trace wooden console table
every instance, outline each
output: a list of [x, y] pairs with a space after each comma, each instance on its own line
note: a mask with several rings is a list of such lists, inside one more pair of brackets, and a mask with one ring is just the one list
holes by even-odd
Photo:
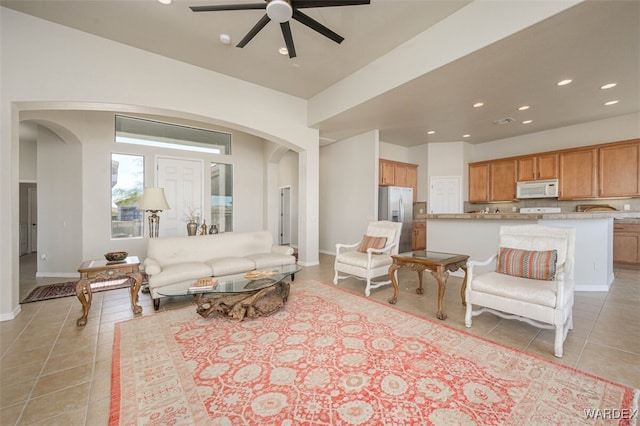
[[131, 306], [134, 313], [138, 314], [142, 312], [142, 307], [137, 304], [138, 294], [142, 280], [142, 275], [139, 270], [140, 261], [137, 256], [129, 256], [124, 261], [116, 262], [109, 262], [105, 260], [91, 260], [83, 262], [79, 268], [80, 278], [76, 285], [76, 294], [83, 308], [83, 315], [77, 321], [77, 326], [85, 326], [87, 321], [88, 314], [92, 301], [91, 283], [98, 282], [109, 281], [124, 278], [128, 278], [131, 282], [130, 286]]
[[416, 294], [423, 294], [423, 289], [422, 274], [424, 270], [429, 270], [436, 279], [438, 284], [438, 305], [437, 318], [444, 321], [447, 317], [446, 313], [442, 310], [442, 303], [446, 287], [446, 281], [450, 271], [464, 270], [465, 274], [461, 292], [462, 303], [465, 304], [465, 297], [464, 293], [466, 288], [468, 255], [425, 251], [416, 251], [411, 254], [413, 255], [405, 256], [396, 255], [392, 256], [393, 262], [389, 269], [390, 278], [394, 288], [394, 293], [393, 297], [389, 299], [389, 303], [394, 304], [397, 302], [398, 292], [398, 285], [395, 275], [395, 271], [405, 266], [410, 270], [417, 271], [419, 279], [419, 286], [416, 290]]

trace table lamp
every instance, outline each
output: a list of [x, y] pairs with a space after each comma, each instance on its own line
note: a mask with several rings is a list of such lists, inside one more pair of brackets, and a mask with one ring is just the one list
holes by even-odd
[[137, 208], [140, 210], [144, 210], [151, 213], [148, 219], [149, 221], [149, 236], [152, 238], [158, 237], [159, 233], [159, 225], [160, 219], [157, 213], [166, 210], [170, 209], [164, 193], [164, 188], [145, 188], [142, 197], [139, 199]]

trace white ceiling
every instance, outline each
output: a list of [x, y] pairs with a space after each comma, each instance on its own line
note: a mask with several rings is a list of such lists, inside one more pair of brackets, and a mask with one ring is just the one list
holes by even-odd
[[[636, 112], [640, 112], [640, 0], [593, 0], [584, 2], [537, 24], [324, 121], [318, 126], [323, 141], [339, 139], [369, 130], [380, 129], [380, 140], [405, 146], [414, 146], [428, 142], [465, 141], [479, 143]], [[371, 5], [306, 9], [302, 11], [346, 38], [340, 46], [296, 21], [290, 22], [297, 55], [293, 60], [276, 52], [284, 43], [279, 26], [272, 21], [243, 49], [234, 47], [265, 13], [259, 10], [193, 13], [188, 6], [216, 4], [255, 3], [261, 0], [174, 0], [168, 7], [153, 0], [0, 0], [0, 5], [44, 19], [307, 99], [317, 94], [467, 5], [471, 1], [399, 0], [371, 0]], [[224, 45], [217, 39], [222, 32], [232, 36], [232, 45]], [[562, 78], [573, 78], [573, 84], [560, 88], [554, 84]], [[514, 123], [498, 126], [493, 121], [512, 116]], [[599, 86], [610, 81], [618, 83], [614, 89], [601, 90]], [[618, 99], [619, 104], [604, 107], [604, 101]], [[485, 107], [474, 109], [471, 105], [478, 101], [485, 102]], [[524, 103], [532, 107], [526, 112], [516, 111]], [[429, 129], [437, 130], [434, 135], [426, 136]], [[521, 124], [526, 119], [534, 120], [529, 124]]]

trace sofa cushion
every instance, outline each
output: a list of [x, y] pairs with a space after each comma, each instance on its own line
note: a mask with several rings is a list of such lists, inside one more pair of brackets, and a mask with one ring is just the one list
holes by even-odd
[[286, 255], [274, 253], [260, 253], [248, 255], [245, 257], [255, 263], [255, 268], [258, 269], [271, 267], [289, 264], [294, 264], [296, 260], [294, 256], [290, 255]]
[[512, 248], [500, 247], [499, 254], [497, 259], [496, 272], [509, 275], [538, 280], [555, 280], [557, 256], [557, 250], [537, 251], [521, 250]]
[[[337, 262], [344, 264], [366, 269], [368, 260], [368, 254], [355, 251], [351, 251], [338, 255]], [[373, 254], [371, 268], [376, 268], [387, 265], [391, 265], [392, 259], [390, 255], [379, 255]]]
[[167, 284], [193, 279], [212, 276], [212, 268], [207, 264], [200, 262], [188, 262], [164, 266], [162, 272], [149, 277], [149, 282], [150, 286], [155, 287], [163, 286]]
[[206, 264], [211, 267], [214, 276], [221, 276], [241, 273], [255, 269], [255, 264], [252, 260], [242, 257], [226, 256], [228, 257], [222, 257], [211, 259], [206, 261]]
[[[493, 295], [549, 307], [556, 308], [556, 289], [557, 283], [553, 281], [535, 280], [511, 276], [494, 272], [488, 272], [474, 277], [471, 285], [474, 291]], [[570, 295], [573, 291], [573, 286], [569, 282], [565, 282], [565, 300], [569, 300]]]

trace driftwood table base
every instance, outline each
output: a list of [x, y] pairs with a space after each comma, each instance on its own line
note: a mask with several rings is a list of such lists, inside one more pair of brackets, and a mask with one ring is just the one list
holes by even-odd
[[269, 287], [260, 289], [253, 292], [233, 293], [206, 293], [195, 295], [197, 306], [196, 312], [203, 317], [206, 318], [216, 313], [225, 315], [236, 321], [241, 321], [246, 318], [250, 318], [263, 316], [267, 316], [283, 308], [288, 299], [290, 288], [290, 283], [283, 280]]

